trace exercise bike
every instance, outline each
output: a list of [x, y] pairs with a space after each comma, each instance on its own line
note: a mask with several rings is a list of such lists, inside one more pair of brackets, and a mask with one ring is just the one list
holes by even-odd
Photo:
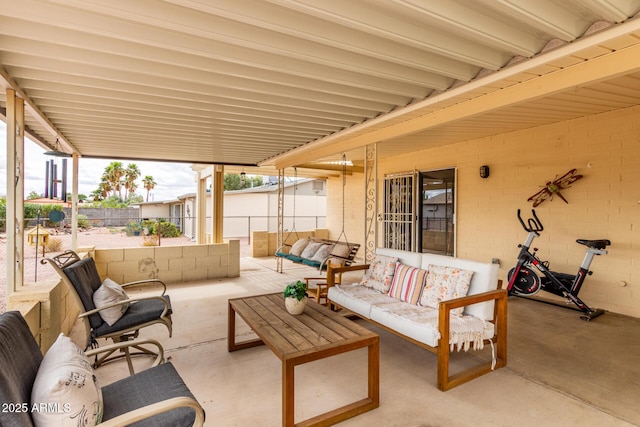
[[[567, 299], [567, 304], [573, 303], [578, 308], [566, 307], [583, 312], [581, 319], [590, 320], [604, 313], [603, 309], [592, 309], [579, 298], [578, 294], [587, 275], [593, 274], [589, 269], [594, 256], [607, 254], [606, 246], [612, 245], [610, 241], [606, 239], [593, 240], [579, 239], [575, 241], [587, 247], [585, 257], [576, 275], [556, 272], [549, 270], [549, 262], [540, 260], [536, 255], [537, 249], [530, 250], [533, 240], [540, 236], [540, 232], [544, 229], [534, 210], [532, 210], [533, 217], [524, 222], [518, 209], [518, 218], [524, 230], [529, 233], [524, 243], [518, 246], [520, 250], [516, 266], [510, 269], [507, 275], [508, 283], [508, 295], [522, 296], [526, 297], [534, 295], [543, 290]], [[547, 300], [533, 299], [540, 302], [554, 303]], [[538, 275], [534, 270], [534, 266], [543, 276]]]

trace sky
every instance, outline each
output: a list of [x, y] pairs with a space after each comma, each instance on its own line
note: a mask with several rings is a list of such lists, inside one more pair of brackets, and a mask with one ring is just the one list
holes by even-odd
[[[151, 175], [157, 184], [149, 196], [149, 202], [156, 201], [172, 200], [181, 195], [196, 192], [196, 184], [194, 180], [194, 173], [188, 163], [168, 163], [118, 159], [126, 169], [128, 164], [135, 163], [141, 171], [141, 177], [137, 180], [138, 188], [136, 193], [146, 198], [146, 191], [143, 186], [142, 178], [147, 175]], [[25, 183], [25, 198], [33, 191], [39, 194], [45, 194], [46, 163], [53, 158], [58, 166], [58, 176], [61, 176], [60, 169], [62, 165], [62, 158], [47, 156], [43, 154], [45, 150], [27, 138], [25, 138], [25, 169], [24, 173]], [[106, 167], [114, 160], [81, 158], [79, 160], [79, 193], [89, 196], [98, 186]], [[6, 124], [0, 120], [0, 196], [6, 196], [7, 166], [6, 131]], [[72, 192], [72, 161], [70, 157], [67, 162], [67, 191]]]

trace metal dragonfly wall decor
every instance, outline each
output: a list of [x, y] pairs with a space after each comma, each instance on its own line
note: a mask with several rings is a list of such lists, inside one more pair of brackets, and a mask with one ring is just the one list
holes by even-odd
[[555, 194], [562, 199], [565, 203], [569, 203], [559, 191], [568, 188], [573, 183], [584, 176], [576, 173], [578, 169], [573, 169], [560, 177], [546, 183], [543, 189], [527, 199], [527, 201], [533, 202], [533, 207], [535, 208], [548, 199], [552, 199]]

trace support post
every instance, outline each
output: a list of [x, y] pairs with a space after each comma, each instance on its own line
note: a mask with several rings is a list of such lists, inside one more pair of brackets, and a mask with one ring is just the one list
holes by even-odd
[[[280, 248], [284, 244], [283, 240], [284, 220], [284, 169], [278, 169], [278, 193], [277, 191], [278, 198], [278, 220], [277, 237], [276, 248]], [[283, 262], [281, 257], [276, 257], [276, 267], [278, 272], [281, 273], [283, 272]]]
[[74, 153], [72, 157], [72, 171], [73, 175], [72, 182], [72, 222], [71, 220], [72, 228], [72, 246], [73, 250], [77, 250], [78, 246], [78, 202], [79, 180], [79, 157], [77, 153]]
[[196, 202], [197, 200], [196, 209], [197, 222], [196, 231], [196, 244], [206, 244], [206, 186], [207, 176], [200, 171], [197, 172], [197, 193]]
[[7, 198], [6, 225], [7, 247], [7, 297], [24, 285], [24, 269], [23, 265], [24, 257], [24, 164], [24, 100], [16, 97], [16, 92], [12, 89], [6, 89], [6, 104], [7, 132], [6, 136], [7, 158]]
[[215, 165], [212, 178], [213, 179], [212, 188], [212, 227], [213, 243], [223, 243], [223, 219], [224, 213], [223, 209], [224, 205], [224, 165]]

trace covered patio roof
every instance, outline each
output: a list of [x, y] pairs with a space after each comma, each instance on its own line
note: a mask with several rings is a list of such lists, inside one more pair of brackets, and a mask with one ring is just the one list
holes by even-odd
[[[640, 102], [640, 31], [640, 0], [539, 1], [455, 0], [448, 1], [386, 0], [351, 1], [273, 0], [224, 0], [114, 1], [0, 0], [0, 84], [17, 92], [26, 102], [27, 135], [47, 149], [59, 148], [82, 157], [117, 158], [230, 165], [279, 169], [298, 165], [321, 176], [332, 173], [328, 163], [340, 159], [343, 152], [356, 166], [364, 160], [363, 146], [379, 142], [378, 155], [384, 157], [636, 105]], [[4, 92], [0, 96], [0, 113], [7, 107]]]

